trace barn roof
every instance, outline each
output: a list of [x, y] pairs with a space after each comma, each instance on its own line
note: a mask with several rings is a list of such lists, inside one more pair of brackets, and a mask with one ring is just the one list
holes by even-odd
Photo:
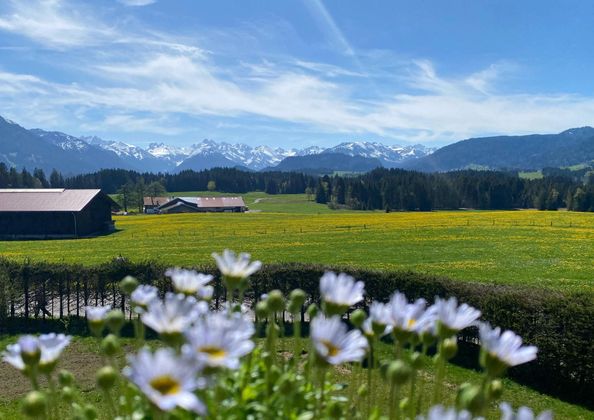
[[157, 206], [163, 205], [171, 201], [171, 197], [143, 197], [143, 204], [146, 206], [156, 205]]
[[242, 197], [197, 197], [196, 202], [199, 208], [209, 208], [232, 207], [246, 207]]
[[98, 189], [0, 189], [0, 212], [43, 212], [80, 211], [102, 191]]

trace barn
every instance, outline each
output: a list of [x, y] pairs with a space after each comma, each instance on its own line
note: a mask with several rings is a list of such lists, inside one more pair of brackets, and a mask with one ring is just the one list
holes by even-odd
[[242, 197], [175, 197], [164, 204], [158, 207], [160, 213], [165, 213], [169, 214], [174, 213], [216, 212], [245, 212], [247, 209]]
[[115, 204], [111, 198], [97, 189], [0, 189], [0, 238], [7, 239], [28, 239], [67, 238], [89, 236], [113, 231], [115, 226], [111, 216], [112, 208]]

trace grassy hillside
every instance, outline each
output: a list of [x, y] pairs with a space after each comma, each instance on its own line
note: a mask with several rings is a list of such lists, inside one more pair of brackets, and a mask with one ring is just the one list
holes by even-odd
[[201, 214], [122, 216], [115, 218], [118, 231], [113, 234], [91, 239], [44, 241], [0, 241], [0, 255], [11, 258], [90, 264], [100, 263], [121, 255], [134, 260], [155, 259], [171, 265], [189, 265], [211, 261], [210, 253], [228, 248], [250, 252], [265, 263], [293, 261], [351, 265], [369, 268], [411, 270], [443, 275], [464, 280], [512, 284], [526, 283], [566, 290], [594, 290], [591, 262], [594, 258], [594, 215], [586, 213], [536, 211], [396, 213], [332, 211], [325, 206], [306, 201], [305, 195], [269, 196], [262, 193], [251, 193], [243, 196], [250, 209], [261, 211], [244, 214]]

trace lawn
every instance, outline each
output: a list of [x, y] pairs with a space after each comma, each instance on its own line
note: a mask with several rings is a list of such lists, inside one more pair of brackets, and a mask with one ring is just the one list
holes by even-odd
[[333, 211], [324, 206], [306, 200], [304, 195], [268, 196], [262, 192], [243, 195], [252, 212], [243, 214], [199, 214], [119, 216], [115, 218], [118, 231], [112, 234], [90, 239], [39, 241], [0, 241], [0, 256], [18, 260], [25, 259], [88, 264], [102, 263], [120, 255], [134, 260], [153, 259], [172, 265], [186, 266], [211, 262], [210, 253], [227, 248], [249, 252], [265, 263], [282, 262], [308, 262], [357, 266], [366, 268], [408, 270], [443, 275], [462, 280], [509, 284], [526, 283], [563, 290], [594, 291], [592, 263], [594, 259], [594, 215], [590, 213], [522, 211], [468, 211], [418, 212], [367, 212]]
[[[101, 358], [94, 338], [75, 338], [72, 344], [65, 351], [61, 359], [60, 367], [70, 370], [75, 376], [79, 385], [83, 401], [97, 406], [100, 414], [108, 412], [103, 395], [95, 389], [94, 380], [96, 370], [102, 366]], [[594, 413], [586, 409], [539, 393], [506, 379], [502, 399], [509, 402], [516, 408], [521, 405], [529, 406], [538, 412], [549, 409], [553, 410], [556, 419], [590, 419]], [[16, 370], [7, 364], [0, 362], [0, 418], [20, 418], [19, 399], [23, 397], [29, 389], [29, 381]], [[445, 383], [453, 390], [463, 382], [480, 383], [482, 377], [479, 373], [452, 365], [447, 365]], [[344, 396], [350, 396], [348, 385], [355, 386], [366, 382], [366, 371], [359, 368], [342, 368], [332, 371], [333, 380], [347, 385]], [[430, 360], [425, 359], [425, 368], [420, 375], [424, 380], [425, 395], [430, 395], [432, 388], [433, 369]], [[373, 399], [387, 413], [388, 386], [375, 386]], [[285, 354], [293, 349], [292, 340], [284, 339], [279, 346], [279, 354]], [[4, 348], [8, 344], [15, 341], [16, 337], [0, 337], [0, 348]], [[391, 346], [382, 345], [380, 349], [384, 357], [389, 357], [393, 350]], [[489, 418], [499, 418], [499, 411], [494, 405], [489, 411]], [[376, 370], [374, 377], [374, 384], [383, 383]], [[454, 404], [455, 393], [451, 392], [448, 397], [450, 404]], [[62, 414], [66, 416], [66, 405], [62, 404]], [[128, 351], [132, 351], [129, 340], [126, 340]]]

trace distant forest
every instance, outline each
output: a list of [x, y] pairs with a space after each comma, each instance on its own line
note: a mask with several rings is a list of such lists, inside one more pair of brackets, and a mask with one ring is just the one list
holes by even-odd
[[332, 208], [347, 208], [359, 210], [412, 211], [416, 210], [423, 211], [464, 208], [487, 209], [535, 208], [543, 210], [554, 210], [562, 208], [579, 211], [594, 211], [594, 178], [586, 169], [582, 171], [572, 171], [560, 169], [544, 169], [542, 179], [523, 179], [513, 172], [477, 171], [466, 170], [443, 173], [423, 173], [398, 169], [377, 169], [368, 173], [354, 176], [317, 176], [298, 173], [276, 172], [252, 172], [229, 168], [217, 168], [198, 172], [186, 171], [174, 174], [162, 173], [141, 173], [125, 170], [103, 170], [93, 173], [67, 177], [54, 170], [47, 178], [42, 170], [36, 169], [32, 172], [10, 168], [0, 162], [0, 188], [99, 188], [110, 194], [115, 194], [129, 206], [140, 205], [142, 196], [155, 196], [169, 192], [209, 190], [230, 193], [244, 193], [252, 191], [262, 191], [272, 194], [291, 194], [304, 193], [317, 202], [327, 204]]

